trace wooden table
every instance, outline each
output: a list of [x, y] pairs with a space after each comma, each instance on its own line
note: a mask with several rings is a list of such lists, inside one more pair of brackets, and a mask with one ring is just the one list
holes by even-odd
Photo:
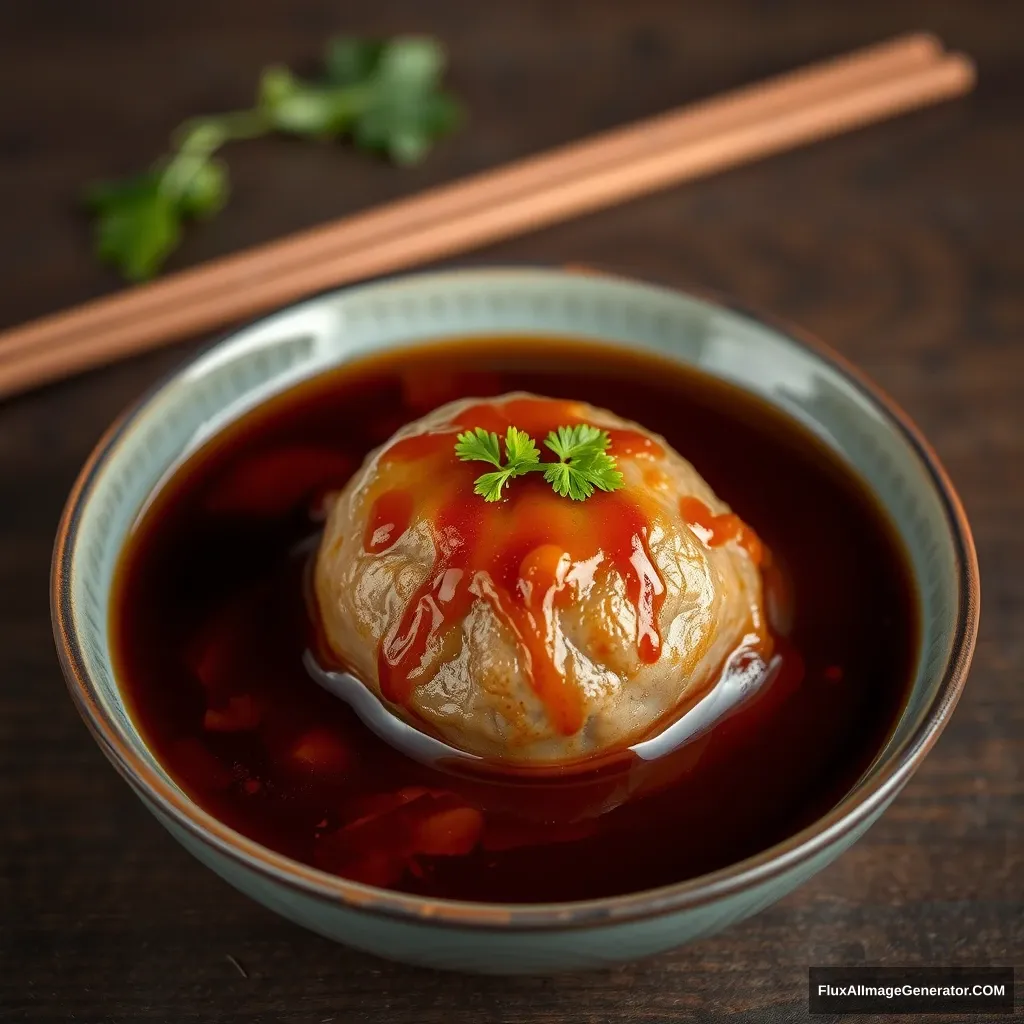
[[234, 892], [180, 849], [138, 803], [100, 754], [67, 698], [50, 637], [47, 573], [60, 507], [81, 464], [112, 416], [189, 352], [182, 345], [0, 404], [0, 1019], [33, 1021], [374, 1022], [684, 1020], [729, 1013], [749, 1021], [805, 1020], [807, 964], [954, 962], [1024, 966], [1024, 132], [1024, 43], [1019, 4], [867, 0], [851, 5], [728, 0], [687, 5], [647, 0], [532, 1], [503, 4], [378, 0], [354, 14], [330, 0], [180, 0], [174, 5], [111, 0], [42, 0], [0, 6], [0, 196], [2, 200], [0, 323], [11, 324], [109, 290], [117, 281], [95, 265], [73, 201], [82, 182], [144, 166], [184, 115], [245, 104], [265, 63], [313, 61], [324, 39], [337, 30], [434, 32], [451, 47], [455, 82], [473, 109], [471, 125], [416, 171], [396, 171], [338, 149], [272, 141], [240, 146], [230, 156], [236, 192], [226, 213], [190, 234], [174, 265], [189, 264], [608, 126], [902, 31], [929, 27], [979, 60], [981, 83], [973, 97], [490, 249], [474, 258], [493, 261], [589, 262], [682, 286], [716, 289], [815, 331], [864, 368], [904, 405], [932, 439], [962, 494], [976, 532], [985, 591], [981, 637], [970, 681], [950, 727], [905, 792], [863, 841], [804, 888], [754, 919], [689, 948], [620, 970], [551, 979], [481, 979], [409, 969], [348, 951], [296, 928]]

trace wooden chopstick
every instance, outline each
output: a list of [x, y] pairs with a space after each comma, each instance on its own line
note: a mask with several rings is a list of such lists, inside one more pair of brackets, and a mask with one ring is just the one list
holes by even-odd
[[270, 309], [321, 289], [403, 269], [504, 238], [968, 91], [974, 80], [973, 66], [963, 55], [944, 55], [935, 37], [921, 34], [905, 37], [722, 96], [348, 218], [44, 318], [0, 334], [0, 395], [9, 393]]
[[[476, 204], [500, 202], [512, 189], [516, 192], [545, 185], [558, 178], [579, 174], [579, 169], [631, 158], [634, 152], [681, 142], [740, 119], [751, 120], [787, 106], [934, 63], [941, 57], [941, 45], [932, 35], [915, 34], [789, 73], [769, 81], [705, 101], [536, 156], [409, 198], [185, 271], [164, 280], [82, 306], [73, 312], [75, 331], [145, 315], [167, 302], [174, 304], [187, 285], [190, 296], [240, 284], [250, 287], [257, 274], [275, 275], [294, 261], [311, 262], [344, 248], [354, 248], [391, 230], [406, 230], [423, 221], [435, 223]], [[16, 351], [18, 342], [33, 344], [35, 326], [51, 329], [68, 314], [59, 314], [23, 328], [19, 338], [7, 337], [4, 352]]]

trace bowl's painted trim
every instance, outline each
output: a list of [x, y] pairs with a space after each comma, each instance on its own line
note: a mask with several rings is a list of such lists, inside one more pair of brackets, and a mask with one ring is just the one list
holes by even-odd
[[[204, 843], [272, 881], [355, 910], [412, 921], [464, 928], [549, 931], [604, 925], [679, 912], [764, 884], [815, 856], [882, 809], [898, 793], [941, 733], [962, 692], [977, 636], [980, 601], [980, 583], [976, 551], [964, 509], [936, 454], [904, 411], [876, 385], [824, 343], [775, 320], [728, 303], [719, 303], [767, 326], [830, 365], [850, 381], [902, 435], [924, 467], [943, 508], [956, 559], [959, 584], [957, 620], [948, 661], [934, 701], [915, 731], [872, 777], [864, 781], [823, 817], [782, 843], [716, 872], [658, 889], [595, 900], [554, 904], [503, 905], [427, 899], [377, 888], [333, 876], [276, 853], [227, 827], [171, 786], [131, 749], [99, 708], [74, 629], [70, 576], [81, 515], [102, 465], [112, 458], [144, 406], [203, 354], [196, 355], [157, 384], [115, 422], [98, 443], [73, 486], [58, 528], [51, 571], [51, 610], [58, 653], [72, 698], [104, 753], [134, 789], [143, 791], [157, 808]], [[432, 272], [440, 280], [469, 276], [484, 277], [498, 269]], [[676, 290], [632, 281], [637, 289], [670, 293]], [[548, 277], [577, 276], [577, 272], [549, 271]], [[220, 342], [247, 330], [251, 324], [229, 332]], [[317, 301], [314, 296], [284, 309]]]

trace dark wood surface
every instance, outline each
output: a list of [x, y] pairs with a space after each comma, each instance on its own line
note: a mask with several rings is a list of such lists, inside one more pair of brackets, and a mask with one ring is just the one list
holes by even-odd
[[488, 3], [412, 0], [349, 4], [326, 0], [179, 0], [174, 5], [111, 0], [13, 0], [0, 6], [0, 324], [11, 324], [110, 290], [118, 283], [91, 261], [85, 227], [72, 208], [77, 188], [94, 177], [133, 170], [160, 152], [168, 132], [183, 116], [245, 103], [263, 64], [310, 61], [334, 31], [429, 30], [450, 44], [456, 84], [472, 106], [472, 123], [416, 171], [395, 171], [334, 148], [267, 141], [240, 147], [230, 156], [236, 192], [225, 214], [193, 232], [173, 263], [183, 266], [574, 137], [908, 29], [930, 28], [978, 58], [981, 80], [975, 96], [490, 249], [479, 260], [588, 262], [682, 286], [715, 289], [817, 332], [866, 370], [903, 404], [932, 440], [961, 492], [977, 536], [984, 590], [981, 635], [970, 681], [950, 727], [902, 796], [862, 842], [808, 885], [750, 921], [691, 947], [617, 970], [549, 979], [483, 979], [410, 969], [357, 954], [301, 931], [236, 893], [183, 852], [137, 802], [99, 753], [66, 696], [49, 632], [48, 575], [52, 539], [64, 498], [95, 440], [121, 408], [189, 352], [182, 345], [2, 403], [0, 413], [0, 1019], [15, 1021], [373, 1022], [683, 1020], [804, 1020], [808, 964], [874, 962], [1024, 965], [1024, 20], [1019, 2], [897, 0], [679, 3], [658, 0]]

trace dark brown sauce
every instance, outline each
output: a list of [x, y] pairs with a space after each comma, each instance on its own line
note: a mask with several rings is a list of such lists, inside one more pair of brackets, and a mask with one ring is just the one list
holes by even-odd
[[[918, 644], [917, 609], [903, 555], [888, 524], [860, 483], [802, 428], [739, 390], [653, 357], [560, 341], [482, 341], [442, 344], [366, 359], [279, 397], [218, 436], [179, 471], [149, 508], [122, 557], [113, 594], [114, 652], [133, 715], [162, 762], [200, 804], [235, 829], [287, 855], [351, 878], [430, 896], [515, 902], [591, 898], [672, 883], [728, 865], [782, 840], [824, 813], [847, 791], [880, 748], [902, 709]], [[346, 706], [307, 678], [301, 656], [314, 637], [303, 597], [303, 573], [316, 542], [325, 494], [343, 484], [367, 453], [412, 419], [455, 397], [496, 395], [519, 390], [590, 402], [663, 434], [737, 513], [719, 517], [693, 505], [682, 511], [709, 545], [738, 539], [757, 560], [767, 549], [766, 584], [783, 579], [792, 598], [792, 620], [780, 674], [733, 714], [677, 753], [644, 766], [644, 795], [637, 795], [633, 771], [606, 762], [569, 779], [520, 773], [464, 775], [414, 764], [369, 733]], [[375, 507], [363, 541], [368, 550], [386, 550], [413, 514], [409, 496], [384, 494]], [[528, 507], [520, 525], [522, 545], [506, 537], [493, 571], [552, 573], [548, 564], [523, 567], [521, 555], [536, 548]], [[392, 694], [401, 694], [409, 646], [421, 642], [411, 620], [395, 636], [407, 646], [380, 655]], [[642, 521], [616, 508], [614, 542], [631, 551]], [[641, 435], [612, 438], [621, 451], [647, 452], [649, 443]], [[551, 691], [548, 697], [572, 726], [572, 695]], [[637, 574], [635, 600], [644, 601], [642, 574]]]

